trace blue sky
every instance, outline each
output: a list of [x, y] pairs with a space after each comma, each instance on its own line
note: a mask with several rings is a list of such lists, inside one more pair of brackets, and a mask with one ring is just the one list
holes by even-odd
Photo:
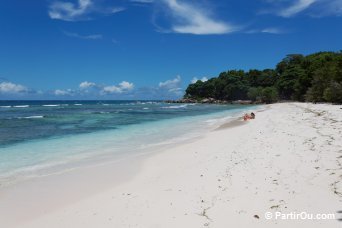
[[36, 0], [32, 1], [12, 0], [0, 1], [0, 99], [163, 99], [180, 97], [188, 84], [195, 79], [205, 80], [229, 69], [272, 68], [287, 54], [296, 53], [308, 54], [318, 51], [341, 51], [342, 29], [342, 0], [218, 0], [214, 1], [204, 0], [191, 1], [187, 0]]

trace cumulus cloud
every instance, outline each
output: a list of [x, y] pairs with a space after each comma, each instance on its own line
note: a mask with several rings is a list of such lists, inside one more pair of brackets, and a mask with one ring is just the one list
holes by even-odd
[[[175, 78], [160, 82], [158, 84], [149, 86], [144, 86], [136, 88], [132, 83], [127, 82], [123, 81], [117, 85], [105, 86], [101, 89], [100, 94], [103, 96], [110, 95], [114, 95], [118, 98], [123, 99], [148, 99], [152, 100], [156, 99], [177, 99], [183, 95], [184, 91], [181, 86], [181, 76], [174, 77]], [[123, 89], [126, 89], [125, 92], [123, 92]]]
[[201, 81], [204, 82], [208, 81], [208, 78], [207, 77], [203, 77], [200, 79], [196, 78], [198, 77], [194, 77], [191, 81], [192, 84], [196, 83], [199, 79]]
[[162, 82], [159, 83], [159, 87], [165, 89], [169, 89], [176, 88], [180, 87], [181, 83], [181, 78], [178, 74], [176, 77], [176, 78]]
[[15, 84], [11, 82], [1, 82], [0, 85], [0, 93], [7, 94], [15, 94], [28, 92], [28, 88], [24, 86], [19, 84]]
[[51, 19], [55, 19], [67, 21], [73, 21], [84, 20], [91, 19], [87, 16], [92, 13], [98, 13], [111, 14], [123, 11], [125, 9], [122, 7], [117, 7], [105, 8], [103, 9], [97, 6], [95, 6], [95, 3], [91, 0], [78, 0], [77, 4], [69, 2], [61, 1], [55, 1], [50, 5], [48, 13]]
[[96, 83], [85, 81], [81, 83], [80, 82], [79, 88], [82, 89], [87, 89], [93, 87], [97, 86], [96, 85]]
[[95, 82], [84, 81], [79, 84], [78, 89], [74, 90], [70, 89], [64, 90], [58, 89], [54, 91], [53, 92], [54, 95], [59, 96], [94, 96], [94, 97], [107, 95], [114, 94], [121, 94], [126, 95], [134, 89], [134, 84], [126, 81], [122, 81], [122, 82], [116, 85], [104, 85], [95, 83]]
[[119, 85], [121, 89], [126, 90], [132, 90], [134, 88], [134, 84], [126, 81], [122, 81]]
[[183, 94], [183, 89], [182, 91], [181, 85], [182, 81], [180, 76], [178, 75], [177, 74], [176, 78], [162, 82], [159, 83], [158, 88], [158, 93], [165, 97], [166, 96], [171, 96], [175, 95], [179, 96]]
[[[48, 91], [46, 90], [33, 90], [19, 84], [15, 84], [11, 82], [0, 82], [0, 95], [11, 97], [26, 95], [24, 96], [36, 99], [60, 97], [71, 97], [81, 99], [85, 98], [90, 99], [108, 97], [114, 96], [118, 99], [177, 99], [184, 94], [184, 90], [182, 87], [182, 81], [180, 76], [176, 76], [175, 78], [160, 82], [153, 86], [135, 88], [135, 85], [131, 82], [125, 81], [112, 85], [106, 85], [88, 81], [81, 82], [76, 89], [56, 89]], [[201, 79], [205, 81], [205, 78]]]
[[183, 33], [199, 35], [220, 34], [230, 33], [236, 30], [231, 24], [215, 19], [208, 10], [209, 9], [202, 8], [198, 5], [182, 2], [178, 0], [163, 0], [167, 7], [170, 11], [173, 19], [172, 31], [176, 33]]
[[120, 87], [114, 85], [112, 86], [106, 86], [102, 89], [103, 93], [122, 93], [122, 91]]
[[57, 96], [61, 96], [72, 95], [72, 90], [68, 89], [70, 90], [62, 90], [58, 89], [54, 91], [53, 94]]
[[127, 92], [131, 91], [134, 87], [134, 84], [126, 81], [123, 81], [117, 85], [105, 86], [102, 88], [101, 93], [104, 94], [118, 94]]

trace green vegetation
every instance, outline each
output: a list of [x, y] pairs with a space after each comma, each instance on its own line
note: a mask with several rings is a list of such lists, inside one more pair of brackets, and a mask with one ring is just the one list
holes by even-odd
[[282, 61], [278, 63], [275, 69], [258, 70], [254, 69], [248, 71], [238, 70], [231, 70], [226, 72], [222, 72], [217, 78], [212, 78], [205, 82], [199, 81], [188, 86], [184, 98], [198, 99], [210, 98], [229, 101], [248, 99], [257, 102], [271, 103], [280, 100], [311, 101], [312, 102], [323, 102], [342, 103], [342, 51], [338, 52], [321, 52], [305, 56], [298, 54], [287, 55]]

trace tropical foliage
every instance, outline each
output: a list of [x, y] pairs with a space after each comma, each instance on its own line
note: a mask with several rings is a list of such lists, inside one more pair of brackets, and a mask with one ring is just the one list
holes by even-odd
[[342, 51], [338, 52], [320, 52], [305, 56], [300, 54], [294, 54], [288, 55], [280, 62], [276, 65], [275, 69], [268, 69], [260, 70], [252, 69], [248, 71], [238, 70], [231, 70], [221, 73], [217, 78], [212, 78], [205, 82], [199, 81], [193, 84], [190, 84], [186, 90], [185, 98], [199, 99], [208, 98], [213, 98], [219, 100], [228, 100], [228, 101], [249, 99], [254, 101], [270, 103], [279, 100], [292, 100], [301, 101], [324, 102], [342, 103]]

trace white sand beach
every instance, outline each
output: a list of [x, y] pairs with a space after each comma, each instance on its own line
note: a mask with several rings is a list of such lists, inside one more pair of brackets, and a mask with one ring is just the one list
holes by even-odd
[[[266, 104], [263, 110], [256, 112], [256, 120], [228, 123], [198, 139], [137, 159], [124, 162], [78, 170], [26, 182], [0, 191], [0, 228], [6, 228], [76, 228], [113, 227], [118, 228], [139, 227], [143, 228], [208, 227], [214, 228], [239, 227], [342, 227], [342, 188], [342, 106], [323, 104], [295, 103]], [[329, 219], [289, 219], [274, 218], [277, 215], [302, 213], [315, 215], [320, 214], [334, 214], [335, 218]], [[265, 214], [273, 218], [266, 219]]]

